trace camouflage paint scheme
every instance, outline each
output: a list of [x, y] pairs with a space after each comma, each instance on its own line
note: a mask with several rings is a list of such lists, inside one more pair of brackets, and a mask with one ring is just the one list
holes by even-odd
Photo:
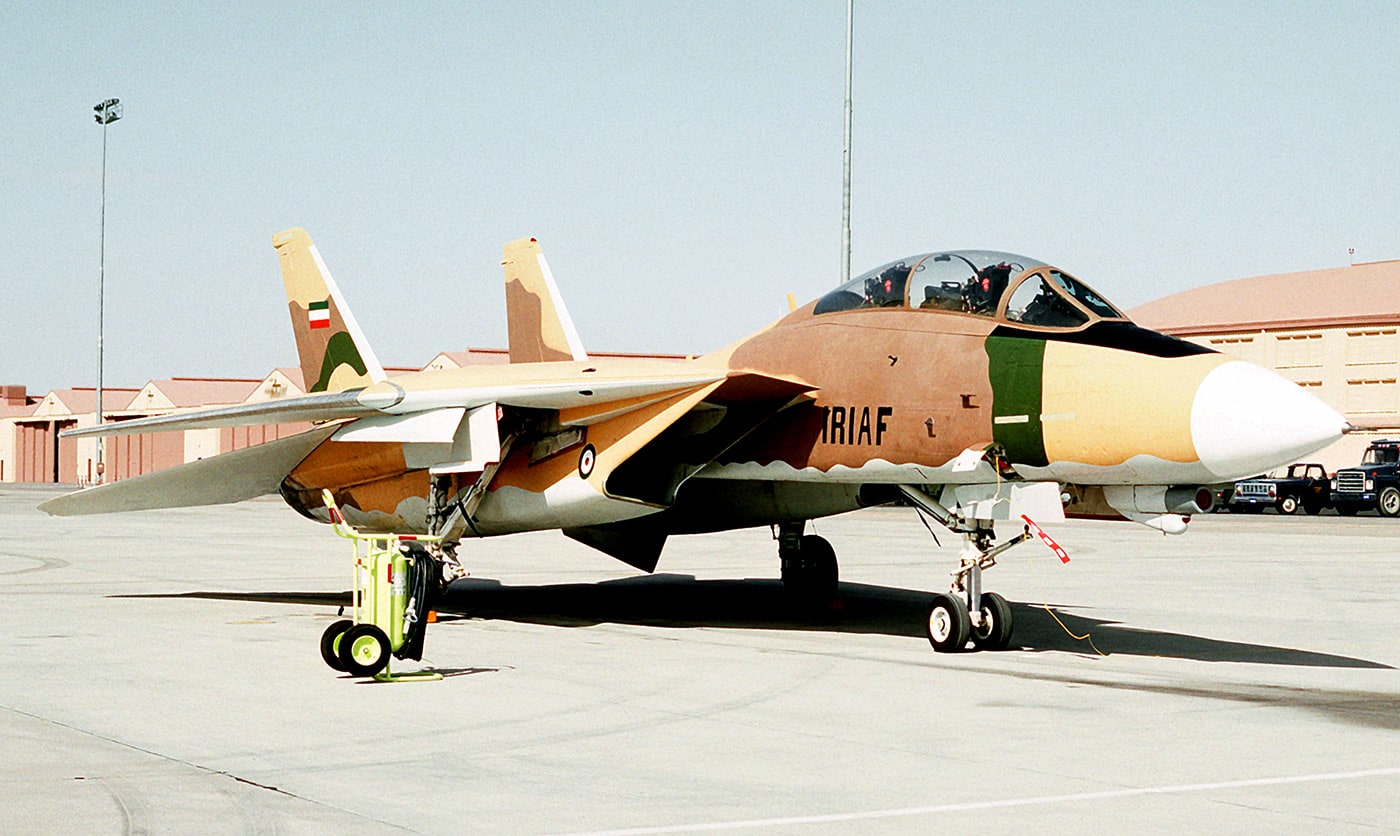
[[[867, 279], [866, 297], [843, 287], [724, 349], [686, 361], [587, 357], [535, 239], [510, 242], [503, 250], [512, 363], [385, 377], [306, 232], [296, 229], [274, 236], [303, 370], [316, 395], [279, 407], [341, 423], [308, 454], [288, 444], [289, 462], [265, 455], [288, 503], [310, 518], [328, 520], [320, 490], [329, 489], [352, 525], [378, 531], [434, 532], [452, 507], [465, 515], [467, 537], [555, 528], [642, 568], [652, 568], [667, 534], [796, 522], [890, 500], [896, 486], [1000, 485], [1007, 481], [1059, 482], [1071, 499], [1070, 512], [1144, 517], [1171, 486], [1197, 486], [1270, 468], [1341, 437], [1342, 418], [1284, 379], [1206, 349], [1135, 326], [1085, 287], [1043, 264], [1013, 271], [1003, 262], [995, 304], [976, 307], [949, 282], [925, 286], [925, 304], [913, 307], [905, 285]], [[1251, 386], [1312, 415], [1303, 430], [1287, 425], [1253, 447], [1221, 417], [1238, 413]], [[273, 422], [278, 414], [265, 406], [128, 422], [105, 433]], [[1016, 291], [1038, 281], [1073, 324], [1036, 324], [1027, 305], [1011, 311]], [[122, 492], [105, 488], [49, 506], [56, 514], [122, 510]], [[955, 252], [913, 257], [933, 273], [969, 259]], [[312, 303], [328, 308], [327, 326], [309, 327]], [[162, 485], [179, 486], [181, 473], [156, 474]], [[1136, 497], [1144, 485], [1159, 495], [1143, 505]]]
[[[1196, 460], [1188, 421], [1192, 396], [1205, 373], [1226, 360], [1222, 355], [1127, 325], [1129, 349], [1060, 341], [1051, 329], [1014, 328], [1004, 319], [937, 310], [873, 308], [817, 315], [812, 302], [762, 331], [718, 352], [684, 363], [646, 361], [647, 370], [666, 375], [680, 365], [730, 383], [727, 389], [712, 383], [609, 406], [628, 412], [585, 425], [577, 443], [540, 459], [524, 443], [513, 447], [491, 482], [474, 522], [477, 535], [550, 528], [576, 529], [649, 517], [667, 533], [791, 521], [860, 507], [859, 486], [868, 483], [939, 483], [995, 480], [991, 464], [957, 475], [950, 465], [964, 450], [1002, 449], [1012, 468], [1045, 469], [1052, 461], [1119, 469], [1137, 455], [1185, 464]], [[401, 450], [388, 459], [330, 440], [288, 476], [285, 494], [308, 515], [322, 519], [319, 490], [328, 486], [357, 524], [395, 530], [423, 531], [429, 482], [424, 470], [410, 477]], [[638, 362], [572, 361], [553, 297], [535, 264], [538, 242], [527, 239], [506, 245], [504, 253], [513, 363], [537, 363], [569, 379], [639, 375]], [[709, 451], [701, 444], [673, 444], [666, 467], [680, 467], [688, 478], [651, 495], [610, 477], [617, 468], [700, 404], [743, 418]], [[520, 378], [519, 366], [471, 368], [414, 375], [396, 383], [410, 391], [491, 386], [494, 378]], [[1110, 398], [1086, 399], [1083, 395], [1146, 379], [1163, 381], [1165, 397], [1148, 408], [1124, 413]], [[578, 453], [585, 442], [597, 450], [597, 464], [587, 479], [578, 473]], [[577, 416], [561, 409], [557, 426], [577, 424]], [[333, 455], [344, 462], [340, 469], [326, 470], [323, 458]], [[360, 473], [366, 461], [380, 469]]]
[[[823, 382], [809, 409], [766, 429], [723, 459], [729, 464], [780, 462], [796, 469], [812, 469], [831, 479], [836, 468], [868, 469], [873, 459], [937, 469], [967, 449], [1000, 445], [1009, 463], [1022, 470], [1044, 469], [1053, 461], [1115, 468], [1140, 455], [1186, 464], [1199, 460], [1190, 433], [1192, 399], [1205, 375], [1230, 359], [1216, 352], [1123, 323], [1102, 344], [1069, 342], [1054, 331], [1007, 327], [1009, 323], [938, 311], [873, 309], [813, 315], [810, 305], [736, 347], [730, 366]], [[883, 441], [864, 432], [867, 410], [889, 409]], [[1117, 395], [1140, 387], [1150, 380], [1154, 395], [1127, 407]], [[833, 432], [833, 410], [847, 416], [844, 435]]]

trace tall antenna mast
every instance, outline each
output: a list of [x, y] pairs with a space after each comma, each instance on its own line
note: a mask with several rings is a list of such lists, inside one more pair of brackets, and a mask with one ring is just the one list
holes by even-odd
[[851, 228], [850, 221], [851, 177], [852, 94], [852, 52], [853, 0], [847, 0], [844, 123], [843, 164], [842, 252], [840, 284], [844, 285], [850, 278]]

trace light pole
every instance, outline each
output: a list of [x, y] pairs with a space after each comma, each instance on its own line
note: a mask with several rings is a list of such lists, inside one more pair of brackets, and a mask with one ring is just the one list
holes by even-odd
[[[107, 125], [120, 119], [122, 115], [122, 107], [118, 98], [109, 98], [94, 106], [95, 120], [103, 126], [103, 139], [100, 236], [97, 362], [96, 419], [98, 425], [103, 424], [103, 327], [105, 260], [105, 184]], [[99, 436], [96, 440], [96, 484], [102, 484], [104, 480], [103, 438]]]
[[852, 86], [852, 60], [853, 0], [847, 0], [846, 33], [845, 92], [844, 113], [842, 247], [842, 255], [840, 275], [840, 285], [846, 284], [850, 277], [851, 228], [850, 223], [851, 172]]

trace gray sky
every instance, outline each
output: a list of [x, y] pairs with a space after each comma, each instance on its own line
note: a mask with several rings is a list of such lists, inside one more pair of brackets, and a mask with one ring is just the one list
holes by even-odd
[[[94, 384], [101, 136], [90, 106], [108, 96], [121, 97], [126, 114], [108, 133], [106, 384], [131, 386], [173, 375], [256, 377], [296, 361], [271, 235], [294, 225], [310, 230], [381, 361], [420, 366], [438, 351], [506, 344], [500, 244], [525, 235], [539, 237], [586, 346], [595, 350], [704, 352], [728, 343], [782, 315], [789, 290], [805, 301], [836, 285], [839, 267], [844, 2], [729, 3], [270, 4], [5, 3], [0, 13], [0, 380], [35, 390]], [[853, 273], [910, 253], [953, 248], [1005, 249], [1065, 267], [1123, 307], [1221, 279], [1344, 265], [1353, 246], [1357, 262], [1400, 258], [1400, 12], [1393, 3], [856, 3]]]

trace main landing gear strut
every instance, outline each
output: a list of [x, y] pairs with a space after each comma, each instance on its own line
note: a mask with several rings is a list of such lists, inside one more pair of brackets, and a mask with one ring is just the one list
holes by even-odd
[[999, 593], [982, 591], [982, 573], [996, 564], [996, 556], [1032, 537], [1028, 528], [1018, 535], [1000, 544], [993, 544], [994, 533], [991, 521], [961, 518], [916, 486], [901, 485], [899, 490], [913, 504], [953, 532], [963, 534], [964, 544], [949, 592], [936, 594], [931, 599], [927, 625], [928, 640], [937, 652], [953, 652], [963, 650], [970, 641], [975, 650], [1002, 650], [1010, 645], [1013, 626], [1012, 614], [1009, 603]]
[[431, 469], [430, 476], [426, 526], [437, 540], [429, 549], [441, 567], [441, 586], [444, 590], [455, 580], [467, 577], [468, 573], [457, 558], [457, 550], [461, 540], [469, 530], [476, 535], [476, 512], [485, 496], [487, 488], [505, 460], [517, 436], [513, 433], [502, 439], [496, 460], [482, 464], [464, 461], [461, 465]]
[[804, 534], [806, 521], [776, 525], [775, 537], [778, 541], [782, 580], [787, 591], [801, 605], [812, 607], [826, 606], [835, 599], [839, 582], [839, 571], [834, 549], [827, 540], [819, 536]]

